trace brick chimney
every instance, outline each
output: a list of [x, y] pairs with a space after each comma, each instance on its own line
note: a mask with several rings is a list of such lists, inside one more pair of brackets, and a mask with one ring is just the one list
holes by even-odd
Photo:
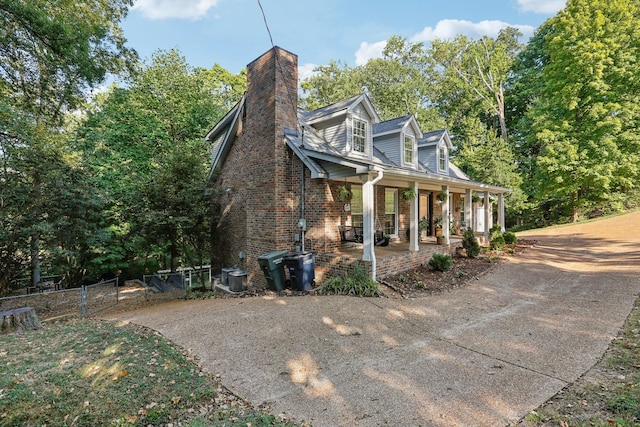
[[277, 143], [282, 142], [285, 128], [297, 129], [297, 86], [298, 80], [297, 55], [291, 53], [278, 47], [274, 47], [252, 62], [247, 67], [247, 89], [246, 124], [251, 126], [255, 125], [260, 133], [273, 135]]
[[[297, 88], [298, 84], [297, 55], [275, 46], [247, 66], [247, 86], [245, 110], [243, 116], [241, 134], [235, 144], [238, 151], [234, 156], [233, 171], [227, 171], [241, 181], [235, 188], [239, 191], [238, 201], [242, 206], [244, 221], [243, 232], [235, 234], [240, 238], [234, 244], [246, 254], [246, 264], [252, 281], [263, 282], [264, 278], [258, 266], [257, 258], [262, 254], [276, 250], [292, 250], [293, 236], [299, 215], [292, 207], [292, 200], [299, 197], [292, 193], [300, 186], [292, 181], [292, 154], [284, 140], [285, 128], [297, 130]], [[299, 183], [299, 174], [294, 179]]]

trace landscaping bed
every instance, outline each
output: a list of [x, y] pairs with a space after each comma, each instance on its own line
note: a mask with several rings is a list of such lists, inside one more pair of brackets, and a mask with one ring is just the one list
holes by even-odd
[[507, 261], [511, 257], [518, 256], [537, 243], [532, 240], [519, 240], [516, 244], [507, 245], [499, 250], [484, 249], [478, 257], [472, 258], [457, 253], [453, 255], [453, 263], [450, 269], [446, 271], [434, 271], [429, 265], [424, 264], [419, 267], [379, 279], [380, 283], [388, 288], [389, 292], [384, 292], [390, 296], [395, 295], [407, 298], [449, 291], [462, 286], [486, 273], [501, 262]]

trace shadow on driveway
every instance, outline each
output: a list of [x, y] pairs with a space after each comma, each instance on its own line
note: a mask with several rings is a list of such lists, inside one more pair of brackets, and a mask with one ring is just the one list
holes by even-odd
[[[499, 267], [483, 277], [449, 293], [408, 300], [381, 298], [327, 297], [263, 297], [259, 298], [181, 301], [110, 316], [111, 320], [134, 322], [155, 329], [197, 357], [204, 370], [219, 375], [224, 385], [240, 396], [256, 404], [268, 401], [274, 413], [284, 413], [298, 421], [310, 421], [314, 426], [365, 425], [502, 425], [518, 420], [596, 364], [629, 313], [640, 290], [640, 212], [616, 219], [554, 229], [526, 236], [541, 241], [537, 247]], [[611, 232], [610, 225], [628, 224], [620, 236]]]

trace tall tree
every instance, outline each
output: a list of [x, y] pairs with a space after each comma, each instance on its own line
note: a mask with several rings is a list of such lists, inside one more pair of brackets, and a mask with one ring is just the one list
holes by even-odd
[[553, 28], [548, 21], [537, 29], [525, 48], [517, 56], [506, 84], [506, 113], [507, 125], [510, 131], [510, 138], [513, 145], [519, 171], [523, 178], [523, 190], [531, 201], [535, 203], [536, 184], [534, 179], [537, 168], [536, 164], [541, 148], [540, 141], [531, 134], [532, 118], [527, 112], [542, 94], [543, 84], [542, 74], [544, 67], [548, 65], [550, 60], [548, 52], [547, 39]]
[[301, 85], [304, 95], [301, 101], [301, 105], [307, 109], [312, 110], [326, 106], [343, 99], [356, 95], [362, 91], [364, 82], [355, 69], [348, 67], [345, 63], [333, 61], [330, 61], [329, 65], [323, 66], [319, 66], [314, 69], [314, 75], [302, 81]]
[[[40, 273], [40, 257], [43, 251], [41, 239], [45, 230], [50, 229], [55, 218], [45, 209], [52, 195], [47, 189], [48, 175], [58, 166], [64, 170], [69, 164], [69, 154], [58, 141], [65, 138], [60, 136], [65, 115], [79, 106], [84, 99], [86, 90], [102, 82], [106, 74], [122, 72], [135, 58], [135, 52], [125, 47], [119, 23], [126, 15], [132, 0], [117, 0], [110, 2], [71, 2], [64, 0], [0, 0], [0, 110], [4, 116], [0, 118], [0, 138], [3, 149], [0, 153], [8, 167], [0, 171], [5, 175], [0, 179], [12, 183], [10, 202], [15, 203], [24, 202], [23, 209], [31, 221], [20, 226], [29, 236], [33, 282], [38, 282]], [[14, 209], [7, 207], [0, 212], [5, 223], [15, 226], [15, 216], [9, 216]]]
[[433, 40], [431, 48], [431, 53], [433, 57], [442, 68], [443, 73], [441, 83], [444, 88], [441, 102], [445, 103], [448, 114], [458, 110], [458, 119], [468, 111], [476, 110], [494, 118], [497, 122], [501, 137], [507, 142], [508, 134], [505, 111], [505, 83], [508, 77], [511, 66], [521, 47], [517, 41], [521, 34], [517, 29], [509, 27], [500, 31], [496, 39], [485, 36], [478, 40], [471, 40], [464, 36], [459, 36], [452, 40]]
[[393, 36], [387, 42], [381, 58], [372, 59], [362, 66], [351, 68], [339, 62], [332, 62], [327, 66], [318, 67], [314, 76], [301, 83], [306, 96], [302, 102], [306, 108], [313, 109], [324, 106], [360, 93], [366, 88], [383, 120], [414, 114], [424, 130], [442, 129], [445, 125], [432, 101], [434, 97], [433, 71], [434, 63], [427, 54], [422, 43], [412, 43], [398, 36]]
[[129, 82], [126, 89], [114, 87], [96, 102], [86, 121], [79, 129], [79, 140], [92, 167], [96, 186], [109, 196], [110, 203], [108, 211], [116, 233], [120, 239], [139, 238], [129, 257], [142, 254], [155, 255], [170, 254], [172, 269], [176, 269], [180, 255], [185, 264], [203, 257], [202, 241], [208, 234], [205, 212], [209, 204], [203, 199], [208, 157], [202, 137], [213, 123], [223, 115], [229, 105], [238, 101], [244, 91], [244, 81], [238, 76], [232, 75], [218, 65], [210, 69], [192, 68], [177, 50], [154, 53], [151, 63], [142, 68]]
[[[429, 51], [435, 62], [439, 65], [440, 75], [437, 81], [439, 88], [436, 101], [440, 110], [445, 116], [453, 135], [453, 142], [457, 149], [454, 162], [474, 179], [512, 188], [507, 205], [510, 213], [521, 213], [525, 208], [525, 198], [520, 187], [523, 181], [518, 172], [512, 142], [508, 137], [506, 93], [506, 83], [513, 63], [522, 47], [518, 42], [519, 32], [513, 28], [502, 29], [495, 39], [486, 36], [474, 41], [464, 36], [459, 36], [452, 40], [434, 40]], [[496, 135], [500, 138], [502, 142], [496, 141]]]
[[640, 29], [637, 24], [640, 19], [640, 5], [637, 0], [570, 0], [566, 8], [550, 21], [553, 28], [546, 38], [549, 60], [542, 73], [544, 86], [529, 114], [533, 133], [541, 146], [540, 155], [537, 160], [537, 197], [542, 201], [549, 201], [569, 209], [573, 220], [578, 221], [581, 209], [606, 205], [614, 205], [625, 198], [625, 194], [637, 187], [640, 173], [640, 137], [638, 130], [640, 123]]

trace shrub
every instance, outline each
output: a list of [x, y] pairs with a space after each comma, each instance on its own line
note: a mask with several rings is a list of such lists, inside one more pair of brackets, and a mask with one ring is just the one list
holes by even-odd
[[496, 237], [501, 236], [502, 236], [502, 228], [499, 224], [495, 224], [490, 228], [489, 239], [490, 241], [494, 240]]
[[503, 236], [506, 244], [513, 244], [517, 242], [517, 238], [515, 234], [515, 233], [509, 231], [504, 233]]
[[464, 234], [462, 241], [462, 245], [465, 250], [468, 257], [473, 258], [477, 257], [481, 250], [481, 248], [478, 242], [472, 229], [467, 229]]
[[445, 271], [449, 270], [451, 266], [453, 261], [451, 257], [445, 254], [441, 254], [435, 253], [429, 261], [429, 266], [433, 269], [437, 271]]
[[324, 281], [318, 292], [324, 295], [353, 295], [371, 297], [378, 297], [382, 295], [379, 285], [369, 277], [368, 273], [357, 263], [353, 268], [351, 275], [347, 276], [335, 276]]
[[505, 245], [505, 238], [501, 235], [499, 235], [490, 240], [490, 245], [491, 249], [500, 249], [504, 247]]

